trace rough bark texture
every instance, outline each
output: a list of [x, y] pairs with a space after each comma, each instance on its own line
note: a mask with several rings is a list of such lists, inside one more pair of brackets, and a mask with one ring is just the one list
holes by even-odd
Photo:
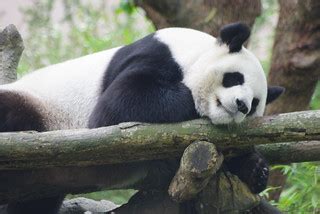
[[320, 151], [320, 141], [303, 141], [299, 142], [282, 143], [269, 145], [259, 145], [255, 148], [267, 159], [270, 164], [285, 164], [302, 162], [311, 161], [319, 161]]
[[214, 144], [204, 141], [200, 141], [193, 143], [186, 148], [183, 154], [180, 162], [180, 166], [176, 174], [172, 180], [168, 191], [171, 198], [176, 201], [180, 203], [195, 198], [198, 193], [207, 185], [210, 179], [217, 171], [220, 167], [222, 163], [223, 159], [223, 155], [218, 153]]
[[[319, 0], [298, 0], [294, 1], [280, 0], [280, 13], [273, 50], [271, 70], [269, 76], [269, 84], [276, 85], [280, 85], [286, 88], [286, 92], [267, 109], [267, 114], [271, 114], [298, 111], [309, 109], [309, 104], [313, 93], [320, 76], [320, 4]], [[280, 171], [276, 170], [271, 175], [269, 180], [270, 186], [284, 186], [286, 178]], [[278, 200], [282, 189], [277, 189], [270, 197], [271, 199]]]
[[[155, 161], [141, 162], [141, 160], [151, 160], [176, 157], [180, 157], [184, 149], [191, 143], [199, 139], [205, 139], [214, 143], [220, 149], [230, 148], [263, 143], [268, 144], [298, 140], [320, 140], [320, 111], [293, 113], [269, 117], [257, 118], [247, 121], [240, 126], [228, 127], [213, 126], [208, 120], [197, 120], [176, 124], [150, 125], [146, 124], [128, 123], [112, 127], [101, 128], [94, 130], [80, 130], [58, 131], [43, 133], [0, 133], [0, 164], [2, 169], [0, 173], [0, 204], [5, 202], [9, 199], [24, 199], [42, 196], [50, 196], [70, 192], [75, 193], [92, 191], [104, 189], [139, 188], [147, 189], [151, 186], [146, 185], [149, 175], [149, 181], [159, 180], [166, 182], [173, 177], [159, 179], [157, 175], [148, 173], [153, 169], [158, 168]], [[126, 164], [109, 165], [122, 162]], [[271, 155], [276, 162], [275, 155]]]
[[276, 32], [272, 58], [272, 64], [268, 79], [270, 85], [280, 85], [286, 88], [286, 92], [267, 109], [267, 114], [271, 114], [298, 111], [309, 109], [309, 104], [316, 85], [320, 76], [320, 2], [317, 0], [302, 0], [294, 1], [280, 0], [280, 15]]
[[184, 149], [191, 143], [200, 139], [204, 139], [215, 144], [218, 149], [229, 149], [235, 147], [264, 144], [272, 144], [281, 142], [319, 140], [320, 138], [320, 110], [314, 111], [297, 112], [257, 118], [251, 119], [244, 122], [239, 126], [235, 125], [223, 126], [213, 126], [209, 120], [200, 119], [173, 124], [157, 124], [125, 123], [115, 126], [93, 129], [64, 130], [38, 133], [32, 132], [0, 133], [0, 169], [29, 169], [68, 166], [83, 166], [109, 164], [124, 163], [138, 161], [180, 157]]
[[210, 181], [206, 188], [201, 192], [195, 200], [195, 209], [197, 214], [208, 214], [231, 213], [236, 213], [241, 211], [245, 211], [259, 205], [260, 199], [257, 195], [253, 195], [248, 188], [248, 187], [241, 182], [238, 177], [227, 172], [225, 173], [220, 173], [213, 177]]
[[12, 82], [16, 80], [17, 76], [16, 70], [20, 59], [20, 57], [24, 48], [22, 39], [19, 33], [14, 25], [9, 25], [2, 31], [0, 31], [0, 85]]
[[213, 176], [206, 188], [201, 192], [195, 200], [191, 200], [180, 204], [172, 200], [165, 191], [142, 191], [133, 196], [126, 205], [122, 206], [110, 213], [119, 214], [164, 214], [162, 213], [171, 214], [207, 214], [230, 213], [236, 213], [239, 211], [245, 211], [259, 204], [261, 198], [251, 193], [247, 186], [240, 181], [237, 176], [232, 175], [228, 173], [219, 172], [218, 174]]
[[178, 0], [174, 1], [170, 0], [163, 0], [159, 1], [149, 0], [135, 0], [136, 4], [144, 9], [147, 15], [152, 21], [157, 29], [174, 26], [177, 27], [188, 27], [206, 32], [214, 36], [217, 36], [221, 26], [234, 22], [242, 21], [250, 26], [252, 26], [256, 17], [261, 13], [261, 1], [241, 0], [226, 0], [222, 1], [216, 0], [200, 0], [196, 1], [192, 0]]

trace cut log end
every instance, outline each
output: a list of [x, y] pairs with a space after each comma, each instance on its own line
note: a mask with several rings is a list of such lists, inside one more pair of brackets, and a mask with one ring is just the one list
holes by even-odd
[[186, 148], [181, 159], [180, 166], [176, 174], [170, 184], [168, 192], [172, 199], [178, 202], [182, 202], [194, 198], [207, 184], [214, 173], [219, 169], [221, 165], [223, 160], [223, 156], [217, 152], [215, 145], [211, 143], [204, 141], [199, 141], [193, 143]]

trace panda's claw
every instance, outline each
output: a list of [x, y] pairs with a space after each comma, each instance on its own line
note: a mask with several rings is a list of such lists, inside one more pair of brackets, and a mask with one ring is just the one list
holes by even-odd
[[266, 161], [260, 153], [254, 152], [238, 157], [234, 158], [227, 162], [226, 163], [227, 166], [229, 171], [234, 174], [238, 176], [243, 182], [247, 184], [248, 188], [250, 189], [252, 193], [259, 193], [265, 189], [266, 188], [269, 174], [269, 169], [268, 165]]

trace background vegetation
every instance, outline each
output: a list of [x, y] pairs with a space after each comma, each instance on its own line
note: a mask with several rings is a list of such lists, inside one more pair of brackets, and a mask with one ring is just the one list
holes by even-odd
[[[28, 37], [24, 39], [26, 47], [18, 70], [20, 76], [29, 71], [45, 66], [63, 61], [69, 59], [118, 46], [128, 44], [154, 31], [153, 25], [145, 18], [142, 10], [135, 8], [129, 0], [122, 1], [111, 10], [106, 10], [105, 0], [95, 4], [78, 0], [63, 1], [64, 11], [64, 16], [60, 21], [59, 25], [54, 25], [52, 21], [52, 13], [55, 0], [40, 0], [30, 7], [22, 9], [26, 21], [28, 25]], [[319, 212], [320, 186], [318, 179], [320, 175], [320, 170], [319, 163], [308, 163], [294, 164], [282, 166], [274, 166], [274, 168], [281, 168], [288, 176], [288, 181], [277, 206], [283, 211], [304, 213], [311, 210], [315, 213]], [[272, 21], [277, 18], [278, 9], [277, 0], [263, 0], [263, 14], [257, 19], [253, 32], [253, 36], [250, 42], [250, 48], [255, 51], [262, 41], [265, 43], [263, 56], [267, 56], [261, 59], [265, 71], [268, 72], [270, 65], [274, 32], [272, 25]], [[125, 202], [135, 191], [108, 191], [86, 194], [85, 197], [96, 199], [104, 199], [111, 200], [118, 204]], [[320, 86], [319, 83], [310, 105], [310, 109], [320, 109]], [[278, 188], [276, 187], [271, 187], [262, 194], [266, 195], [271, 188]], [[267, 38], [263, 35], [268, 31]]]

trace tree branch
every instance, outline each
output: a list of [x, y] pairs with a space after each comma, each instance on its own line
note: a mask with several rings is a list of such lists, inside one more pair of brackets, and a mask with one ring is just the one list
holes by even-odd
[[272, 144], [281, 142], [319, 140], [320, 138], [320, 111], [305, 111], [258, 118], [249, 120], [237, 126], [214, 126], [207, 120], [197, 120], [174, 124], [158, 124], [124, 123], [116, 126], [100, 128], [93, 130], [84, 129], [78, 130], [64, 130], [40, 133], [34, 132], [4, 133], [0, 133], [0, 169], [28, 169], [65, 166], [83, 166], [122, 163], [145, 160], [162, 159], [176, 157], [180, 157], [184, 149], [191, 143], [198, 140], [206, 140], [213, 143], [221, 150], [234, 147], [238, 148], [243, 146], [263, 144]]
[[177, 172], [171, 182], [168, 192], [172, 199], [180, 203], [195, 198], [197, 194], [205, 188], [208, 183], [210, 179], [219, 169], [223, 161], [223, 155], [218, 153], [214, 144], [204, 141], [199, 141], [193, 143], [186, 148], [183, 154], [180, 162], [180, 166]]
[[[95, 191], [103, 189], [154, 188], [148, 182], [156, 180], [164, 183], [169, 182], [172, 177], [159, 179], [151, 170], [160, 169], [155, 160], [180, 157], [185, 148], [191, 143], [198, 140], [206, 140], [215, 144], [217, 148], [221, 151], [244, 147], [248, 145], [269, 144], [268, 146], [258, 146], [258, 150], [271, 159], [273, 163], [279, 161], [298, 159], [300, 161], [316, 160], [316, 155], [309, 155], [307, 151], [300, 154], [295, 151], [292, 155], [276, 142], [320, 140], [320, 111], [306, 111], [252, 119], [237, 126], [229, 126], [225, 127], [212, 125], [208, 120], [203, 119], [174, 124], [164, 124], [158, 125], [154, 124], [128, 123], [92, 130], [68, 130], [39, 133], [35, 132], [5, 133], [0, 133], [0, 203], [4, 203], [11, 199], [22, 199], [43, 196], [51, 196], [63, 193], [74, 193]], [[304, 143], [303, 149], [307, 148], [309, 142], [314, 150], [319, 147], [319, 143], [312, 141]], [[284, 144], [293, 151], [299, 148], [298, 142]], [[275, 152], [277, 148], [282, 152]]]
[[320, 161], [320, 141], [302, 141], [300, 142], [280, 143], [269, 145], [259, 145], [256, 147], [259, 152], [263, 154], [264, 157], [268, 160], [270, 164], [286, 164], [298, 162], [316, 161]]

